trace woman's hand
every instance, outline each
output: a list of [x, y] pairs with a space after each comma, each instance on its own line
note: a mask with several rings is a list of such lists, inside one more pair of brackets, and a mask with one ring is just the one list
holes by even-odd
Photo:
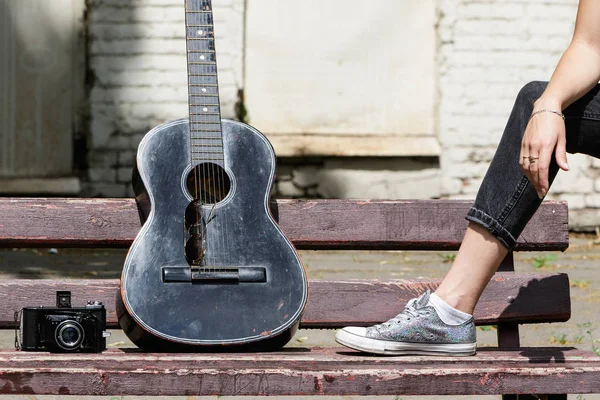
[[[566, 154], [566, 139], [565, 124], [562, 118], [558, 115], [552, 112], [541, 112], [536, 114], [531, 118], [525, 131], [521, 146], [520, 161], [521, 169], [528, 178], [541, 199], [547, 194], [549, 187], [548, 173], [551, 157], [555, 156], [558, 166], [565, 171], [569, 170]], [[536, 106], [533, 111], [546, 108]]]

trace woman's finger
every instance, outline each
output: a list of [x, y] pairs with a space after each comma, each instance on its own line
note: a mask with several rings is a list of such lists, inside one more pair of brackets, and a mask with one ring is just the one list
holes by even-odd
[[536, 174], [535, 178], [530, 169], [531, 167], [531, 163], [528, 156], [526, 156], [523, 160], [523, 172], [524, 174], [533, 186], [537, 179], [537, 175]]
[[549, 189], [549, 167], [551, 160], [552, 156], [552, 152], [545, 149], [539, 154], [538, 167], [538, 176], [537, 180], [540, 187], [536, 189], [541, 200], [546, 195]]
[[528, 176], [531, 183], [534, 187], [538, 194], [540, 190], [539, 185], [538, 175], [539, 157], [540, 149], [535, 145], [529, 142], [528, 170], [529, 172]]
[[529, 134], [528, 135], [529, 129], [529, 124], [525, 131], [521, 144], [521, 149], [520, 153], [519, 162], [522, 172], [526, 175], [529, 173], [528, 166], [529, 168], [528, 160], [529, 142], [528, 138]]
[[569, 166], [567, 161], [566, 142], [566, 136], [564, 133], [559, 136], [556, 148], [556, 161], [560, 168], [565, 171], [569, 171]]

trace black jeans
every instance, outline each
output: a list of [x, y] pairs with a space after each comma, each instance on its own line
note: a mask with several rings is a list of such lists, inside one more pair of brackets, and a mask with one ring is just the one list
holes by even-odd
[[[547, 86], [547, 82], [531, 82], [523, 87], [518, 96], [498, 148], [479, 190], [475, 202], [467, 215], [467, 220], [480, 224], [496, 237], [507, 249], [512, 250], [517, 239], [541, 203], [536, 191], [520, 168], [519, 162], [521, 142], [536, 100], [540, 97]], [[564, 110], [566, 122], [567, 153], [583, 153], [600, 158], [600, 85], [597, 85], [587, 94]], [[554, 156], [549, 168], [549, 181], [551, 185], [559, 169]]]

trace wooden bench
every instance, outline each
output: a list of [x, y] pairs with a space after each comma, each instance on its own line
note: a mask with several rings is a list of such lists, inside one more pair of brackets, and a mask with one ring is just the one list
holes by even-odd
[[[561, 322], [570, 319], [570, 297], [568, 276], [561, 273], [514, 273], [512, 253], [505, 260], [483, 295], [475, 314], [477, 325], [498, 325], [498, 347], [480, 348], [475, 356], [461, 358], [439, 357], [374, 357], [342, 348], [285, 348], [277, 352], [258, 354], [148, 354], [135, 349], [112, 349], [100, 354], [73, 355], [19, 352], [9, 349], [0, 350], [0, 394], [109, 395], [476, 395], [502, 394], [507, 399], [539, 398], [566, 399], [566, 393], [600, 393], [600, 358], [591, 353], [568, 347], [520, 348], [518, 324]], [[461, 201], [416, 201], [284, 200], [273, 202], [272, 209], [282, 228], [299, 249], [457, 250], [467, 223], [464, 217], [471, 202]], [[132, 199], [0, 199], [0, 247], [128, 247], [140, 228], [136, 205]], [[397, 314], [405, 302], [428, 289], [434, 289], [440, 281], [433, 279], [387, 281], [311, 281], [309, 304], [301, 323], [302, 328], [337, 328], [348, 325], [366, 326], [386, 320]], [[0, 282], [0, 329], [14, 329], [14, 311], [28, 305], [53, 304], [56, 290], [72, 290], [74, 302], [97, 298], [107, 305], [109, 327], [117, 328], [114, 306], [118, 280], [5, 280]], [[562, 251], [568, 247], [567, 203], [549, 201], [544, 203], [519, 240], [517, 251]], [[544, 394], [541, 398], [515, 394]]]

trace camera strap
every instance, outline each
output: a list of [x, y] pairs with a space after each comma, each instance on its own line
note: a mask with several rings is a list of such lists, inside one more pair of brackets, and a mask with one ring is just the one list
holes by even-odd
[[19, 340], [18, 332], [20, 328], [19, 323], [20, 312], [19, 311], [15, 311], [14, 313], [15, 331], [15, 339], [14, 343], [15, 347], [16, 350], [20, 350], [21, 348]]

